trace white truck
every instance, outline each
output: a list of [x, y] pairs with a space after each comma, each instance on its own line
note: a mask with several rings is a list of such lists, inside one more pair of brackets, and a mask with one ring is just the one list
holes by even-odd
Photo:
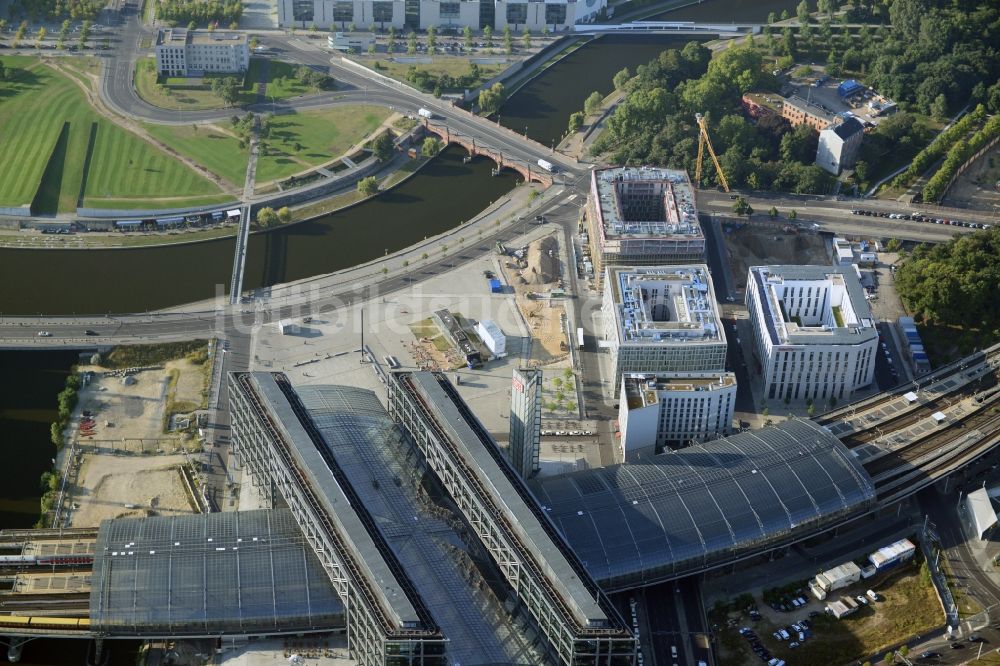
[[418, 111], [418, 116], [428, 119], [434, 119], [434, 113], [428, 109], [424, 108], [420, 108]]
[[543, 159], [539, 159], [537, 162], [538, 166], [547, 171], [551, 173], [556, 173], [556, 167], [551, 163]]

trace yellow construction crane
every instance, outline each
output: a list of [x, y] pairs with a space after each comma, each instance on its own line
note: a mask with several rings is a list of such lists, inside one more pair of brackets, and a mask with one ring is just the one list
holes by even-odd
[[702, 166], [704, 150], [707, 145], [709, 153], [718, 175], [719, 180], [725, 192], [730, 192], [727, 180], [710, 141], [704, 116], [700, 113], [696, 113], [696, 120], [700, 130], [699, 137], [698, 153], [696, 167], [695, 187], [700, 187]]

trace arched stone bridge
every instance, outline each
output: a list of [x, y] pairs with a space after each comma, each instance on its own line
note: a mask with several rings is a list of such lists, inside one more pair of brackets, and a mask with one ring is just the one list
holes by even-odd
[[434, 134], [447, 144], [454, 144], [459, 145], [466, 149], [472, 157], [479, 155], [488, 157], [496, 163], [500, 169], [506, 168], [516, 171], [528, 182], [537, 182], [547, 187], [553, 184], [552, 174], [539, 166], [524, 162], [504, 155], [503, 151], [485, 145], [474, 137], [470, 137], [451, 130], [448, 126], [434, 124], [425, 119], [424, 124], [425, 131]]

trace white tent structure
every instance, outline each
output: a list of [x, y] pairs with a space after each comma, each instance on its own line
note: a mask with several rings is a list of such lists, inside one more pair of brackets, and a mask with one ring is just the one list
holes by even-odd
[[999, 521], [990, 496], [985, 488], [981, 488], [967, 494], [965, 500], [966, 511], [971, 529], [979, 540], [986, 540]]

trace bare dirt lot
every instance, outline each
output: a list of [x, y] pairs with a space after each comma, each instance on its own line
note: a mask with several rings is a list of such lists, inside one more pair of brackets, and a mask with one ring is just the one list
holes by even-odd
[[567, 356], [567, 341], [563, 319], [566, 311], [560, 300], [547, 298], [551, 290], [563, 288], [561, 277], [563, 269], [558, 237], [554, 234], [532, 242], [528, 247], [524, 261], [511, 257], [504, 257], [501, 262], [504, 281], [514, 289], [516, 304], [528, 326], [532, 337], [531, 356], [532, 365], [547, 365]]
[[1000, 180], [1000, 144], [998, 144], [979, 159], [972, 166], [959, 176], [953, 185], [948, 191], [943, 201], [943, 205], [985, 211], [996, 212], [1000, 206], [1000, 191], [996, 190], [996, 185]]
[[123, 456], [104, 453], [96, 454], [85, 453], [82, 457], [82, 463], [77, 480], [71, 490], [71, 501], [79, 507], [70, 514], [71, 524], [75, 527], [97, 526], [103, 520], [125, 515], [175, 515], [195, 512], [181, 476], [180, 466], [186, 462], [181, 455], [147, 455]]
[[746, 279], [749, 267], [756, 265], [781, 264], [803, 265], [810, 264], [828, 264], [830, 260], [824, 238], [817, 234], [807, 233], [785, 233], [780, 226], [771, 225], [753, 226], [749, 224], [741, 225], [723, 224], [725, 244], [728, 258], [737, 289], [746, 288]]

